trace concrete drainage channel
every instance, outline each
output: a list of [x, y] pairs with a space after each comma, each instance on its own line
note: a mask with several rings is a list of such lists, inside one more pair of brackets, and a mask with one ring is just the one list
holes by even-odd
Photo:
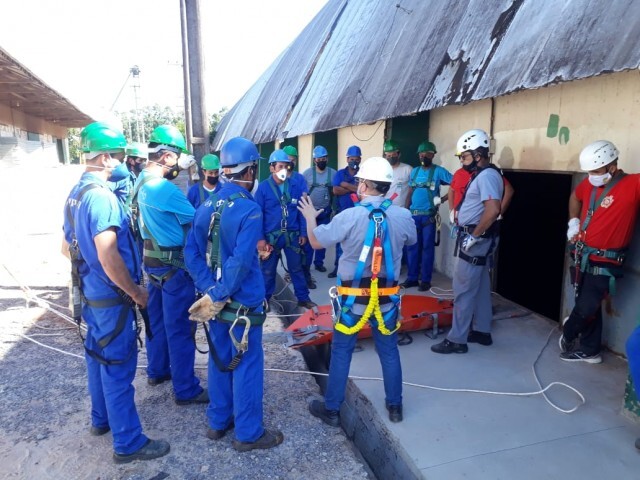
[[[393, 436], [376, 410], [367, 397], [363, 394], [354, 381], [350, 380], [347, 385], [345, 400], [341, 410], [341, 416], [342, 428], [356, 450], [367, 464], [373, 475], [380, 479], [395, 478], [410, 479], [423, 477], [414, 463], [407, 455], [404, 449]], [[330, 359], [330, 343], [319, 346], [302, 347], [300, 351], [310, 371], [321, 373], [327, 373]], [[279, 277], [276, 292], [281, 292], [276, 298], [284, 310], [282, 314], [289, 315], [303, 312], [295, 306], [295, 298], [290, 289], [284, 287], [283, 281]], [[313, 375], [323, 393], [327, 384], [327, 376]], [[295, 317], [283, 316], [284, 322], [287, 326], [294, 321]]]

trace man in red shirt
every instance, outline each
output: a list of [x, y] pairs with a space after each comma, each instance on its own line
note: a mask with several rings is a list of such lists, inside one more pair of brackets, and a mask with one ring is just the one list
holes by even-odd
[[[580, 168], [588, 173], [588, 177], [581, 182], [570, 196], [567, 240], [574, 245], [573, 254], [575, 275], [573, 279], [576, 290], [575, 306], [563, 327], [563, 333], [560, 338], [561, 360], [600, 363], [602, 324], [601, 302], [607, 295], [615, 293], [615, 279], [621, 277], [627, 247], [631, 240], [640, 202], [640, 174], [625, 174], [617, 165], [619, 152], [612, 142], [601, 140], [586, 146], [580, 154]], [[579, 347], [573, 347], [579, 337]]]

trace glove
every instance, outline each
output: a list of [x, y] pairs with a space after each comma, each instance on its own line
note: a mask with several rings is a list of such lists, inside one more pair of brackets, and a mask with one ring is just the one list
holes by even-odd
[[569, 219], [568, 225], [567, 238], [570, 242], [571, 241], [579, 234], [580, 228], [580, 222], [579, 218], [574, 218]]
[[179, 159], [178, 160], [178, 165], [181, 170], [186, 170], [188, 169], [193, 165], [197, 164], [193, 155], [181, 155]]
[[231, 300], [223, 301], [213, 301], [209, 295], [206, 294], [198, 300], [190, 307], [188, 311], [190, 315], [189, 319], [193, 321], [202, 322], [206, 322], [217, 316], [224, 307], [226, 303]]
[[450, 210], [449, 217], [450, 224], [453, 225], [455, 224], [455, 210], [451, 209], [453, 210]]
[[480, 237], [476, 237], [470, 234], [467, 234], [463, 241], [462, 240], [461, 248], [464, 252], [468, 252], [473, 246], [481, 240], [481, 238]]
[[442, 204], [442, 202], [441, 197], [437, 196], [433, 198], [433, 203], [434, 207], [437, 207]]

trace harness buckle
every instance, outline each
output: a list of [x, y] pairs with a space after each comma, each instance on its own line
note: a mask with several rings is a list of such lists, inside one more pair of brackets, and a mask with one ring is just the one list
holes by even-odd
[[284, 217], [281, 221], [281, 227], [280, 231], [283, 233], [285, 233], [287, 230], [287, 222], [285, 218]]

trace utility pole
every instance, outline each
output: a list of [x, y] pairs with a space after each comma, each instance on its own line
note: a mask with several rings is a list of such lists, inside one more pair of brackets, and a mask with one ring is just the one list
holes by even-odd
[[[204, 73], [201, 37], [199, 0], [180, 0], [181, 6], [183, 53], [183, 64], [185, 83], [185, 117], [187, 128], [187, 136], [192, 135], [188, 141], [191, 145], [193, 154], [198, 160], [205, 154], [209, 152], [208, 137], [208, 124], [205, 103]], [[189, 124], [191, 128], [189, 133]]]
[[141, 138], [144, 138], [144, 132], [141, 132], [141, 125], [139, 112], [138, 105], [138, 89], [140, 88], [139, 77], [140, 71], [138, 66], [134, 65], [130, 70], [130, 73], [133, 79], [134, 100], [135, 104], [136, 130], [136, 141], [141, 143]]

